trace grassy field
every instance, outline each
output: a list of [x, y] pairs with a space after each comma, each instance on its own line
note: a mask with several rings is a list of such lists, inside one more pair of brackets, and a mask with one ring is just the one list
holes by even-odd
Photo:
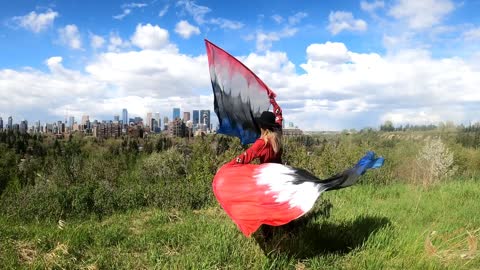
[[[219, 207], [195, 211], [162, 211], [150, 208], [121, 214], [115, 214], [103, 220], [67, 220], [64, 224], [22, 223], [0, 217], [0, 269], [42, 269], [47, 268], [64, 269], [480, 269], [480, 255], [477, 249], [477, 242], [480, 235], [480, 186], [478, 181], [462, 180], [447, 182], [426, 190], [417, 186], [398, 184], [385, 186], [359, 185], [345, 190], [329, 192], [323, 195], [323, 206], [331, 204], [329, 215], [323, 214], [314, 215], [290, 234], [278, 232], [264, 251], [254, 239], [244, 237]], [[316, 210], [327, 210], [324, 206]]]

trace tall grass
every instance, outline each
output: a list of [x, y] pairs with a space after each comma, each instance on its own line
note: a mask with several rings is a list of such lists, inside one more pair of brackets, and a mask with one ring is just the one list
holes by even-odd
[[[476, 200], [480, 194], [479, 185], [474, 181], [459, 180], [446, 182], [426, 190], [399, 183], [386, 186], [360, 185], [344, 190], [326, 193], [323, 199], [333, 205], [328, 216], [317, 211], [290, 233], [278, 232], [265, 250], [252, 238], [245, 238], [218, 205], [200, 210], [161, 210], [157, 208], [149, 208], [112, 215], [102, 220], [80, 219], [67, 221], [63, 227], [53, 223], [15, 223], [0, 217], [0, 265], [4, 269], [43, 269], [47, 268], [82, 269], [476, 269], [480, 268], [480, 259], [477, 247], [480, 232], [479, 205]], [[318, 211], [324, 209], [319, 205]]]

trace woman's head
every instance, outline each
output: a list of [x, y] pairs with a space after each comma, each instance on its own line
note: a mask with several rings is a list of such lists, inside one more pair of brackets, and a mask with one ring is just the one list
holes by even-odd
[[256, 119], [256, 121], [261, 129], [265, 129], [273, 131], [278, 126], [275, 121], [275, 114], [269, 111], [264, 111], [259, 118]]
[[282, 147], [281, 144], [281, 131], [279, 130], [278, 125], [275, 121], [275, 116], [272, 112], [264, 111], [258, 119], [257, 117], [257, 122], [260, 127], [261, 131], [261, 137], [265, 142], [265, 144], [270, 143], [275, 153], [278, 153]]

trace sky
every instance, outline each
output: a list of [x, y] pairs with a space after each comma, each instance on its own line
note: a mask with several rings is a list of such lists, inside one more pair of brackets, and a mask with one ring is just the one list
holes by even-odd
[[0, 12], [0, 116], [5, 121], [11, 115], [16, 123], [22, 120], [48, 122], [64, 120], [66, 115], [73, 116], [78, 122], [84, 114], [98, 120], [110, 120], [124, 108], [128, 109], [130, 117], [145, 117], [149, 111], [171, 118], [173, 106], [185, 111], [212, 109], [212, 123], [219, 123], [213, 111], [213, 98], [204, 40], [209, 40], [236, 57], [259, 76], [277, 95], [277, 102], [282, 108], [285, 121], [308, 131], [376, 128], [389, 119], [395, 124], [436, 124], [442, 121], [469, 124], [480, 120], [480, 18], [480, 0], [437, 0], [285, 1], [217, 1], [190, 0], [106, 1], [81, 0], [34, 1], [24, 0], [21, 5], [16, 1], [2, 1]]

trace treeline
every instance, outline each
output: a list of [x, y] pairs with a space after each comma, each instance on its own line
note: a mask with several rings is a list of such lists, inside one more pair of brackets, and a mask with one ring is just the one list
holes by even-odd
[[[102, 218], [115, 212], [144, 207], [195, 209], [216, 205], [211, 186], [213, 176], [220, 167], [243, 151], [238, 139], [220, 135], [212, 135], [187, 139], [173, 138], [157, 135], [142, 139], [121, 138], [99, 141], [92, 137], [71, 136], [61, 140], [49, 136], [2, 132], [0, 136], [0, 213], [12, 218], [27, 220], [38, 219], [56, 221], [60, 219], [93, 217]], [[462, 137], [457, 134], [419, 132], [412, 136], [370, 131], [366, 132], [347, 134], [289, 137], [284, 139], [283, 161], [292, 166], [306, 169], [320, 177], [327, 177], [351, 166], [370, 149], [387, 158], [384, 167], [366, 174], [360, 183], [388, 184], [399, 181], [426, 185], [459, 178], [477, 178], [480, 174], [480, 151], [468, 145], [477, 143], [475, 137]]]
[[394, 124], [392, 121], [387, 120], [379, 127], [380, 131], [392, 132], [395, 131], [426, 131], [433, 130], [448, 131], [471, 132], [480, 132], [480, 123], [471, 123], [467, 125], [462, 124], [458, 125], [450, 121], [446, 122], [441, 122], [437, 125], [433, 124], [415, 125], [408, 124], [396, 126]]

